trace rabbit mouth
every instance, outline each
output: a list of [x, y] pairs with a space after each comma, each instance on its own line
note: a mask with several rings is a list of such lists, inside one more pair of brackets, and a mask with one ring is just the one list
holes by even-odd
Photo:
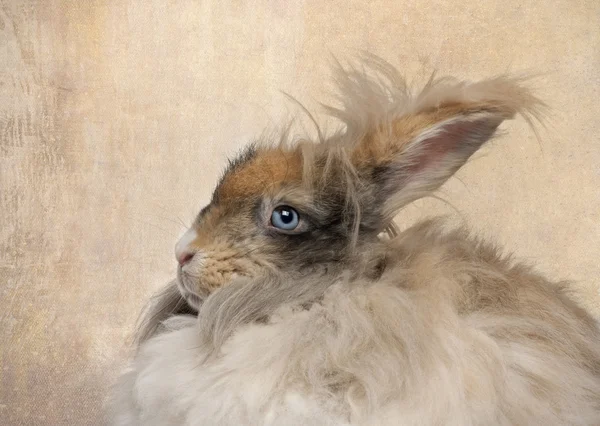
[[179, 291], [181, 295], [191, 307], [198, 311], [202, 302], [207, 295], [201, 296], [198, 292], [197, 278], [193, 277], [189, 275], [183, 271], [181, 266], [179, 266], [177, 272], [177, 284]]

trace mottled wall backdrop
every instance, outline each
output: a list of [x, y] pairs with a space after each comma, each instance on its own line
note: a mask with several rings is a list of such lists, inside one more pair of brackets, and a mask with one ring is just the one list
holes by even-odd
[[596, 0], [387, 1], [183, 0], [3, 0], [0, 7], [0, 425], [81, 425], [102, 424], [101, 405], [109, 386], [128, 355], [127, 341], [137, 314], [149, 294], [174, 274], [173, 246], [183, 227], [208, 198], [225, 158], [262, 129], [300, 111], [279, 92], [289, 92], [313, 110], [319, 100], [327, 100], [329, 52], [344, 57], [361, 48], [379, 54], [417, 79], [433, 68], [462, 77], [478, 78], [513, 70], [546, 73], [534, 83], [554, 109], [554, 117], [539, 142], [521, 120], [506, 125], [511, 133], [470, 163], [444, 189], [442, 195], [453, 207], [434, 200], [419, 201], [397, 220], [402, 227], [417, 218], [444, 212], [464, 219], [483, 234], [497, 239], [548, 272], [576, 280], [581, 301], [600, 312], [600, 119], [600, 2]]

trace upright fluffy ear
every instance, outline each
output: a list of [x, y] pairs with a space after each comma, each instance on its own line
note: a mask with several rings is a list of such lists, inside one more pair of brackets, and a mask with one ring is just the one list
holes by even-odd
[[493, 137], [499, 125], [505, 120], [521, 114], [529, 121], [537, 116], [543, 104], [521, 85], [520, 80], [502, 77], [471, 84], [448, 79], [432, 79], [419, 94], [413, 95], [391, 67], [378, 64], [377, 69], [380, 78], [370, 80], [364, 73], [352, 72], [338, 76], [344, 93], [344, 108], [332, 112], [346, 122], [351, 146], [351, 160], [357, 171], [371, 188], [384, 219], [391, 219], [401, 207], [436, 190], [466, 162], [472, 154]]
[[[436, 190], [447, 180], [486, 142], [494, 135], [499, 125], [506, 119], [512, 116], [505, 111], [483, 106], [477, 107], [463, 105], [437, 109], [430, 112], [424, 112], [399, 118], [392, 123], [392, 132], [388, 134], [379, 132], [368, 136], [353, 154], [359, 170], [371, 169], [371, 183], [379, 201], [383, 206], [384, 216], [394, 215], [401, 207]], [[370, 158], [369, 165], [364, 163], [365, 150]]]

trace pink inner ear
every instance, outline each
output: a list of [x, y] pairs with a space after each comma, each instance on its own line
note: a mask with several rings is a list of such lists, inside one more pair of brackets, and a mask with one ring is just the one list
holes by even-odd
[[443, 125], [438, 134], [424, 139], [411, 148], [410, 151], [414, 150], [418, 153], [414, 156], [415, 163], [409, 167], [409, 172], [418, 172], [430, 167], [434, 167], [452, 154], [457, 154], [460, 163], [455, 166], [460, 166], [482, 145], [491, 137], [502, 120], [491, 120], [488, 116], [484, 119], [473, 121], [463, 120]]

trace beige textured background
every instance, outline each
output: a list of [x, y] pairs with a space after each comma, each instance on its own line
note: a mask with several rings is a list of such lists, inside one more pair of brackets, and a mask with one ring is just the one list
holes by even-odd
[[[481, 78], [509, 70], [548, 72], [535, 84], [554, 109], [554, 119], [539, 144], [521, 120], [506, 125], [512, 133], [465, 167], [444, 189], [443, 195], [472, 226], [540, 266], [541, 271], [576, 280], [583, 301], [600, 312], [600, 106], [600, 4], [599, 0], [377, 1], [313, 1], [5, 0], [0, 11], [0, 425], [81, 425], [102, 423], [101, 405], [105, 392], [127, 355], [126, 341], [137, 313], [149, 294], [174, 274], [173, 245], [183, 229], [180, 220], [189, 221], [206, 200], [227, 156], [258, 132], [297, 110], [278, 90], [284, 90], [315, 109], [317, 100], [327, 100], [329, 51], [344, 58], [357, 48], [379, 54], [414, 77], [431, 68], [462, 77]], [[398, 222], [403, 226], [418, 217], [452, 210], [436, 200], [415, 203]]]

